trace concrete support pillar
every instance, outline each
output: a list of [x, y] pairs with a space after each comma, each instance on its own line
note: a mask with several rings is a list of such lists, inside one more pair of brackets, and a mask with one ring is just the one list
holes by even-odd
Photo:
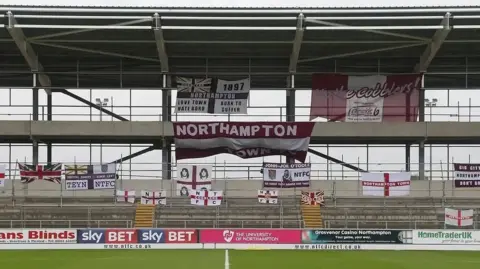
[[[169, 75], [163, 74], [163, 78], [162, 99], [162, 122], [171, 122], [172, 120], [171, 114], [172, 108], [172, 96], [170, 86], [171, 88], [171, 79]], [[172, 177], [172, 142], [169, 138], [168, 140], [164, 139], [162, 145], [162, 179], [170, 180]]]

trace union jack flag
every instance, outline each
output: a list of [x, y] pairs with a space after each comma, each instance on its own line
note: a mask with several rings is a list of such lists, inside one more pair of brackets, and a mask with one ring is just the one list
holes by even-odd
[[324, 191], [309, 192], [303, 191], [302, 190], [301, 195], [302, 193], [301, 204], [310, 205], [319, 205], [323, 206], [325, 205], [324, 196]]
[[209, 93], [211, 90], [212, 83], [212, 79], [210, 78], [194, 78], [180, 77], [176, 77], [176, 81], [177, 87], [178, 92], [197, 93]]
[[17, 163], [20, 171], [21, 182], [27, 184], [32, 182], [35, 180], [44, 180], [59, 184], [61, 183], [62, 164], [60, 163], [51, 164], [43, 165], [35, 165]]

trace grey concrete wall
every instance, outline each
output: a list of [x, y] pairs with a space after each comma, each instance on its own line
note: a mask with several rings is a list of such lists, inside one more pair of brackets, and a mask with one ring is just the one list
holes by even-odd
[[[28, 121], [0, 121], [0, 136], [10, 136], [62, 137], [74, 137], [78, 139], [84, 138], [95, 137], [115, 138], [119, 139], [132, 137], [155, 138], [159, 139], [162, 136], [173, 136], [173, 127], [171, 122], [148, 122], [144, 121], [130, 122], [107, 122], [65, 121], [40, 121], [36, 122]], [[332, 123], [320, 122], [316, 123], [311, 137], [326, 138], [350, 138], [354, 137], [359, 139], [364, 138], [422, 138], [426, 137], [435, 138], [447, 138], [451, 139], [460, 137], [471, 138], [476, 138], [480, 137], [480, 122], [431, 122], [425, 123], [417, 122], [395, 123]]]
[[[61, 186], [53, 183], [42, 181], [35, 181], [27, 185], [22, 184], [17, 180], [15, 183], [15, 196], [21, 197], [26, 196], [61, 197], [60, 196], [66, 197], [113, 197], [115, 190], [95, 190], [73, 191], [60, 190]], [[480, 197], [480, 188], [462, 189], [455, 189], [453, 185], [453, 181], [412, 181], [410, 197], [424, 197], [428, 196], [437, 197], [441, 197], [444, 195], [447, 197]], [[311, 188], [283, 189], [280, 191], [280, 195], [288, 196], [296, 194], [300, 194], [301, 190], [323, 190], [327, 196], [350, 197], [362, 196], [362, 189], [359, 181], [326, 181], [316, 180], [311, 182]], [[226, 196], [235, 197], [255, 197], [257, 194], [257, 190], [262, 189], [262, 180], [232, 180], [230, 181], [218, 180], [213, 183], [214, 190], [224, 190]], [[161, 180], [128, 180], [123, 182], [123, 189], [130, 190], [136, 190], [138, 195], [141, 190], [151, 190], [166, 189], [168, 196], [175, 196], [175, 190], [176, 186], [175, 181]], [[6, 181], [6, 187], [0, 190], [0, 196], [7, 197], [12, 195], [12, 181]]]

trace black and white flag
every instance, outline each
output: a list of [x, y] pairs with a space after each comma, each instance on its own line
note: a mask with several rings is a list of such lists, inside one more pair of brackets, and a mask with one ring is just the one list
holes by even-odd
[[80, 190], [103, 189], [115, 189], [116, 173], [116, 164], [104, 164], [100, 165], [65, 165], [65, 190]]
[[219, 79], [205, 78], [198, 78], [176, 77], [174, 81], [177, 89], [177, 96], [175, 109], [175, 113], [197, 113], [220, 114], [247, 114], [247, 107], [250, 88], [250, 78], [233, 81], [228, 81]]

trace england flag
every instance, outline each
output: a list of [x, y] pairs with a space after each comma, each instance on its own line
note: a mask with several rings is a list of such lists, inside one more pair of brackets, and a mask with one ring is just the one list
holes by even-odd
[[278, 191], [276, 190], [258, 190], [258, 199], [259, 203], [270, 204], [277, 204], [278, 202]]
[[166, 190], [152, 191], [141, 190], [141, 204], [152, 205], [157, 205], [161, 204], [162, 205], [166, 205]]
[[135, 192], [134, 190], [130, 191], [126, 190], [117, 190], [116, 193], [116, 198], [117, 202], [135, 203]]

